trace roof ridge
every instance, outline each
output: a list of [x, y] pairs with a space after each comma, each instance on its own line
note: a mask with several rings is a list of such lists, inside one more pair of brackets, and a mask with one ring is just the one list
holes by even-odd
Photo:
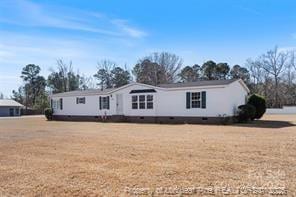
[[226, 81], [235, 81], [240, 79], [216, 79], [214, 80], [200, 80], [188, 82], [179, 82], [165, 83], [158, 84], [158, 85], [169, 84], [186, 84], [191, 83], [206, 82], [211, 82]]

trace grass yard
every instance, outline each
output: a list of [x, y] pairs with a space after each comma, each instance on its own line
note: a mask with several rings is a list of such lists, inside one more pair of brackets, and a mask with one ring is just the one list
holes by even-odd
[[169, 125], [147, 124], [109, 123], [81, 122], [50, 122], [41, 117], [0, 119], [0, 196], [47, 196], [128, 196], [136, 194], [149, 195], [154, 191], [154, 196], [166, 196], [170, 193], [193, 193], [197, 196], [205, 196], [210, 193], [212, 188], [217, 196], [221, 196], [223, 192], [227, 192], [234, 196], [239, 192], [250, 192], [245, 197], [260, 191], [265, 194], [285, 190], [288, 196], [296, 196], [296, 126], [296, 115], [270, 115], [264, 117], [264, 120], [251, 124], [219, 126], [213, 125]]

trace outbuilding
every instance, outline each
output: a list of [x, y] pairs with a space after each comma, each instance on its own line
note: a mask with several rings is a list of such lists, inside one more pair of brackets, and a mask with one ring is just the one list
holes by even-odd
[[21, 109], [23, 106], [23, 105], [13, 100], [9, 99], [0, 99], [0, 117], [13, 116], [20, 116], [21, 114]]
[[54, 94], [50, 96], [51, 100], [51, 106], [53, 109], [53, 118], [57, 120], [80, 120], [109, 121], [144, 122], [169, 123], [217, 123], [227, 118], [231, 119], [236, 113], [237, 107], [240, 105], [245, 104], [249, 89], [241, 79], [235, 79], [231, 80], [223, 80], [201, 81], [186, 83], [181, 83], [163, 84], [156, 86], [138, 83], [134, 82], [121, 87], [102, 90], [83, 90]]

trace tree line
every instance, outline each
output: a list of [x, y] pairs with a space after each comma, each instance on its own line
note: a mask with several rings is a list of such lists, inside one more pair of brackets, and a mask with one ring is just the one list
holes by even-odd
[[132, 81], [153, 85], [168, 83], [181, 83], [194, 82], [202, 80], [242, 79], [250, 89], [252, 93], [260, 94], [266, 98], [267, 103], [267, 107], [280, 107], [284, 105], [296, 105], [296, 87], [295, 74], [296, 68], [295, 51], [281, 51], [277, 47], [254, 59], [248, 59], [245, 66], [235, 65], [231, 67], [228, 63], [222, 62], [207, 61], [200, 65], [198, 64], [184, 66], [182, 58], [174, 54], [166, 52], [154, 53], [138, 60], [137, 64], [130, 70], [124, 65], [119, 65], [115, 62], [108, 60], [103, 60], [98, 63], [96, 72], [91, 76], [87, 76], [75, 71], [71, 61], [67, 63], [61, 59], [57, 60], [55, 69], [50, 69], [50, 73], [46, 78], [40, 74], [41, 69], [39, 65], [29, 64], [24, 67], [21, 73], [21, 77], [23, 81], [23, 85], [13, 92], [12, 98], [30, 108], [42, 110], [49, 106], [48, 95], [51, 93], [58, 93], [76, 90], [82, 90], [98, 88], [103, 89], [120, 87]]

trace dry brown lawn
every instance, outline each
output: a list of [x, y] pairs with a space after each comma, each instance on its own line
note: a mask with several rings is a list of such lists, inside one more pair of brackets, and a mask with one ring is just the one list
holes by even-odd
[[0, 196], [129, 196], [135, 194], [162, 196], [167, 196], [168, 194], [192, 192], [196, 196], [204, 196], [214, 191], [217, 197], [227, 192], [234, 196], [239, 192], [250, 192], [240, 196], [256, 196], [255, 192], [263, 192], [265, 197], [270, 192], [282, 191], [287, 192], [287, 196], [296, 196], [296, 126], [296, 115], [264, 116], [264, 120], [251, 124], [219, 126], [215, 125], [173, 125], [79, 122], [65, 122], [47, 121], [41, 117], [28, 118], [0, 119]]

